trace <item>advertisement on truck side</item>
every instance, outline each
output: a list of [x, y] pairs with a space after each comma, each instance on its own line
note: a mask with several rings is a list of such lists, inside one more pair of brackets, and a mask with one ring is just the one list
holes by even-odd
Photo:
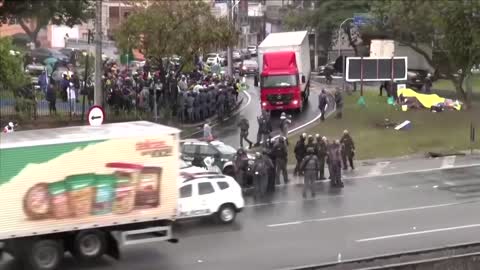
[[0, 240], [4, 239], [105, 226], [174, 218], [177, 201], [178, 147], [176, 136], [163, 135], [154, 137], [141, 137], [41, 145], [1, 149], [0, 154], [0, 204], [2, 208], [2, 217], [0, 221]]

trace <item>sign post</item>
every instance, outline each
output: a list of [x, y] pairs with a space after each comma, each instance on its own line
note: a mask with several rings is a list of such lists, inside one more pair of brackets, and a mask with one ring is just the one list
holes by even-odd
[[105, 119], [105, 113], [104, 109], [100, 106], [95, 105], [90, 108], [88, 114], [88, 121], [91, 127], [92, 126], [101, 126], [103, 123]]

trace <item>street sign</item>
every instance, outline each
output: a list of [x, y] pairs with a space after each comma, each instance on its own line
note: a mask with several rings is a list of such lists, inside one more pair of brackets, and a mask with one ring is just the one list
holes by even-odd
[[105, 114], [104, 109], [100, 106], [93, 106], [89, 109], [88, 116], [88, 121], [91, 126], [99, 126], [103, 124], [105, 118]]
[[363, 26], [368, 24], [373, 21], [372, 17], [370, 14], [366, 13], [356, 13], [355, 15], [354, 13], [353, 21], [354, 25], [359, 26]]
[[[407, 57], [396, 57], [392, 58], [384, 57], [347, 57], [346, 66], [346, 81], [349, 82], [372, 81], [389, 81], [393, 79], [395, 81], [407, 81], [407, 69], [408, 63]], [[393, 72], [391, 71], [393, 66]]]

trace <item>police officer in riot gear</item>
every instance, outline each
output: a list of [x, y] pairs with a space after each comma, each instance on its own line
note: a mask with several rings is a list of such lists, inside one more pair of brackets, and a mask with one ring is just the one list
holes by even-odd
[[219, 120], [222, 122], [225, 116], [225, 108], [226, 98], [224, 92], [226, 92], [222, 89], [219, 89], [219, 91], [216, 105], [217, 109], [217, 115]]
[[302, 161], [306, 153], [306, 146], [305, 142], [307, 135], [308, 134], [304, 133], [302, 134], [301, 134], [299, 139], [296, 144], [294, 150], [296, 161], [296, 165], [294, 171], [294, 175], [297, 175], [301, 172], [299, 170], [301, 161]]
[[325, 119], [325, 110], [328, 103], [326, 90], [324, 89], [323, 88], [319, 96], [319, 109], [321, 113], [321, 121], [324, 121]]
[[262, 158], [262, 154], [258, 152], [255, 155], [255, 161], [253, 167], [254, 178], [253, 180], [255, 197], [258, 198], [263, 197], [266, 186], [268, 179], [268, 170], [266, 162], [265, 164], [265, 159]]
[[319, 168], [319, 162], [317, 157], [313, 148], [309, 147], [308, 149], [307, 147], [307, 154], [304, 158], [301, 163], [300, 168], [304, 173], [304, 186], [302, 194], [303, 198], [306, 198], [307, 192], [308, 191], [312, 192], [311, 193], [312, 197], [315, 197], [314, 182], [316, 179], [318, 174]]
[[340, 142], [339, 140], [335, 140], [335, 142], [329, 147], [329, 151], [328, 154], [331, 170], [330, 169], [331, 179], [331, 185], [334, 187], [343, 187], [343, 183], [341, 179], [341, 171], [342, 167], [341, 160], [341, 147]]
[[188, 121], [194, 121], [194, 104], [195, 98], [193, 97], [193, 93], [188, 93], [188, 95], [186, 101], [186, 106]]
[[248, 157], [246, 153], [243, 148], [239, 148], [235, 157], [234, 165], [235, 173], [235, 178], [238, 183], [242, 188], [246, 188], [246, 184], [245, 179], [248, 168]]
[[348, 159], [349, 164], [352, 170], [354, 169], [353, 159], [355, 152], [355, 146], [353, 140], [350, 135], [348, 131], [349, 130], [344, 130], [344, 133], [340, 141], [340, 142], [342, 146], [342, 157], [343, 169], [346, 170], [348, 169], [347, 160]]
[[264, 148], [262, 152], [262, 157], [265, 161], [266, 166], [267, 164], [268, 174], [266, 188], [266, 192], [274, 192], [275, 190], [275, 166], [273, 161], [270, 155], [271, 150], [270, 152], [269, 148]]
[[319, 162], [319, 175], [318, 179], [320, 180], [324, 180], [325, 178], [325, 165], [327, 154], [327, 139], [325, 136], [321, 138], [317, 144], [318, 149], [317, 154]]
[[259, 128], [258, 129], [257, 136], [257, 140], [256, 145], [259, 146], [262, 141], [264, 146], [266, 144], [266, 140], [271, 131], [271, 127], [270, 122], [268, 116], [263, 112], [262, 111], [262, 115], [258, 117], [257, 118]]
[[244, 139], [248, 144], [249, 142], [249, 148], [251, 148], [253, 143], [248, 139], [249, 129], [249, 123], [248, 119], [244, 118], [242, 118], [239, 123], [238, 126], [240, 129], [240, 147], [244, 148], [243, 147], [243, 143]]
[[289, 180], [288, 179], [287, 167], [288, 157], [288, 150], [286, 145], [285, 140], [283, 137], [279, 137], [277, 142], [274, 146], [274, 147], [273, 151], [275, 156], [276, 170], [276, 184], [280, 184], [280, 174], [282, 174], [283, 178], [285, 184], [288, 184]]

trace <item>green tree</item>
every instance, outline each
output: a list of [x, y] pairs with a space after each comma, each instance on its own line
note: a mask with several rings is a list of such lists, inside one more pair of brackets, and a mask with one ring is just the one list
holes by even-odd
[[214, 49], [225, 48], [229, 45], [235, 44], [238, 36], [233, 27], [225, 18], [216, 19], [210, 12], [210, 7], [202, 1], [156, 1], [147, 7], [139, 9], [128, 17], [128, 18], [121, 26], [116, 35], [116, 41], [121, 49], [127, 51], [133, 48], [138, 49], [149, 59], [153, 60], [154, 64], [158, 65], [162, 69], [166, 69], [163, 59], [176, 55], [180, 56], [182, 60], [182, 67], [193, 62], [196, 55], [207, 52]]
[[38, 46], [38, 35], [41, 29], [45, 28], [50, 23], [58, 25], [64, 24], [70, 26], [84, 22], [93, 16], [91, 0], [4, 0], [3, 5], [0, 9], [0, 23], [17, 22], [34, 43]]
[[25, 85], [28, 81], [23, 70], [22, 60], [21, 55], [15, 54], [16, 48], [12, 44], [11, 38], [0, 38], [0, 91], [11, 92]]
[[444, 55], [446, 59], [446, 76], [454, 83], [458, 97], [470, 105], [471, 101], [464, 88], [464, 81], [470, 74], [473, 66], [480, 61], [480, 1], [474, 0], [453, 1], [449, 0], [408, 0], [402, 1], [394, 0], [372, 1], [372, 14], [378, 18], [378, 23], [374, 25], [373, 30], [383, 34], [388, 38], [393, 39], [400, 43], [409, 47], [424, 57], [431, 66], [435, 67], [433, 59], [422, 46], [428, 46]]
[[[316, 1], [313, 9], [300, 9], [296, 7], [289, 10], [285, 19], [285, 23], [288, 28], [295, 30], [303, 30], [308, 27], [311, 27], [315, 29], [320, 38], [320, 43], [325, 49], [329, 49], [332, 45], [332, 37], [337, 36], [340, 24], [345, 20], [353, 17], [355, 13], [363, 13], [368, 12], [370, 6], [370, 1], [364, 0], [352, 0], [348, 1], [328, 0]], [[360, 54], [359, 48], [362, 43], [359, 34], [358, 29], [351, 20], [350, 20], [343, 24], [342, 29], [347, 36], [349, 44], [353, 49], [356, 55]]]

